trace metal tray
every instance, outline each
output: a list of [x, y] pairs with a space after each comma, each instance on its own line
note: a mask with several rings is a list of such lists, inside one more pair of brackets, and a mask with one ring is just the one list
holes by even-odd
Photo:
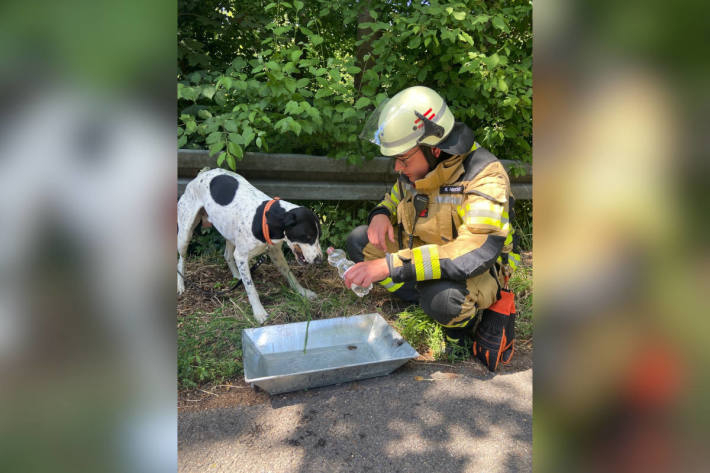
[[243, 365], [246, 382], [257, 386], [271, 394], [276, 394], [379, 376], [387, 375], [410, 359], [417, 357], [418, 353], [377, 313], [312, 321], [308, 327], [308, 337], [305, 355], [304, 348], [307, 322], [301, 322], [242, 330]]

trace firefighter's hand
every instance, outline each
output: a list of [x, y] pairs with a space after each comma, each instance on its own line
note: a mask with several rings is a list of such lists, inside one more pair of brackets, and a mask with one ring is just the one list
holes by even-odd
[[392, 225], [388, 216], [384, 214], [378, 214], [373, 217], [369, 225], [367, 234], [369, 242], [375, 246], [381, 249], [386, 253], [387, 251], [386, 237], [394, 244], [394, 230]]
[[362, 262], [356, 264], [345, 273], [344, 278], [345, 285], [349, 288], [354, 284], [364, 287], [368, 287], [371, 283], [383, 280], [384, 279], [389, 276], [389, 269], [385, 258], [378, 259]]

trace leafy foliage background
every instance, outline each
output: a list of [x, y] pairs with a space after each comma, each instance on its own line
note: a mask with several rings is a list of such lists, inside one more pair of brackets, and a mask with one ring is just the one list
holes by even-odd
[[378, 155], [378, 147], [357, 138], [370, 111], [387, 97], [411, 85], [427, 85], [443, 95], [457, 119], [473, 127], [477, 140], [500, 158], [531, 162], [532, 134], [532, 6], [530, 0], [444, 2], [440, 1], [311, 0], [307, 1], [179, 0], [178, 27], [178, 148], [208, 148], [219, 164], [233, 169], [246, 151], [256, 151], [326, 155], [356, 163]]

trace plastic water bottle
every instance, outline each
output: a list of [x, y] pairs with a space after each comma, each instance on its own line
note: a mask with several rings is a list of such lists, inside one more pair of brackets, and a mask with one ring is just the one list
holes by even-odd
[[[348, 259], [342, 249], [335, 249], [330, 246], [327, 250], [329, 264], [337, 268], [341, 278], [344, 278], [345, 274], [355, 263]], [[359, 297], [362, 297], [368, 293], [372, 288], [372, 284], [365, 288], [352, 283], [351, 288]]]

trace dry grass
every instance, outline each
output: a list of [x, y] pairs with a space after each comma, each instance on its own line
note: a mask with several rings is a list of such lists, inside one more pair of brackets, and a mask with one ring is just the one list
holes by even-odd
[[[241, 329], [257, 326], [246, 293], [241, 285], [233, 290], [224, 292], [235, 282], [221, 256], [214, 255], [188, 258], [185, 265], [187, 282], [185, 293], [177, 299], [178, 344], [178, 381], [184, 397], [189, 389], [210, 388], [232, 379], [234, 384], [242, 376], [241, 353]], [[255, 284], [262, 303], [269, 315], [265, 325], [272, 325], [377, 312], [396, 327], [413, 315], [425, 322], [419, 325], [421, 332], [408, 335], [425, 360], [433, 361], [441, 356], [440, 337], [436, 336], [438, 327], [424, 315], [420, 308], [406, 304], [376, 284], [365, 298], [359, 298], [344, 286], [335, 269], [324, 263], [318, 266], [299, 266], [292, 262], [291, 269], [303, 286], [318, 294], [317, 300], [309, 301], [292, 291], [284, 279], [270, 262], [265, 262], [253, 273]], [[514, 284], [523, 290], [518, 307], [518, 344], [529, 349], [532, 341], [532, 297], [531, 258], [526, 254], [525, 263], [526, 269], [519, 274]], [[400, 313], [403, 317], [399, 324]]]

